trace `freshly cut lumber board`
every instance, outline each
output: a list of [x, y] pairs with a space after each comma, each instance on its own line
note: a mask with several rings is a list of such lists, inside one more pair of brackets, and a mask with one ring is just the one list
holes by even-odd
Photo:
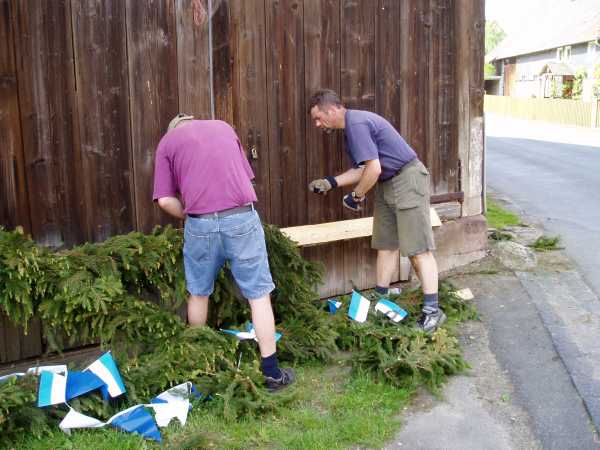
[[[362, 218], [316, 224], [283, 228], [280, 230], [301, 247], [316, 245], [332, 242], [371, 236], [373, 227], [373, 217]], [[431, 207], [430, 211], [432, 227], [436, 227], [441, 226], [441, 222], [435, 210]]]

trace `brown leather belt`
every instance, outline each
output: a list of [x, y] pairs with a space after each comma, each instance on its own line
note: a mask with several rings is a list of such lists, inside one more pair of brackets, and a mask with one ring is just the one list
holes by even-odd
[[197, 214], [186, 214], [190, 217], [195, 218], [221, 218], [236, 214], [247, 212], [254, 210], [254, 206], [252, 203], [247, 205], [232, 208], [216, 212], [211, 213]]

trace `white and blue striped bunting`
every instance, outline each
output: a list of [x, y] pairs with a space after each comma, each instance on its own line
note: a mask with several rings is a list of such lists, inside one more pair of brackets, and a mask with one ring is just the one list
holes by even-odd
[[[97, 389], [101, 389], [103, 393], [115, 397], [125, 392], [125, 388], [118, 370], [110, 352], [107, 352], [98, 359], [82, 372], [74, 371], [68, 372], [66, 365], [56, 366], [47, 366], [28, 370], [28, 373], [39, 373], [38, 407], [42, 407], [65, 403], [69, 400], [85, 394]], [[11, 376], [21, 376], [25, 374], [11, 374]]]
[[85, 428], [100, 428], [109, 425], [113, 426], [127, 432], [139, 434], [145, 438], [154, 440], [160, 443], [162, 438], [157, 426], [157, 423], [145, 405], [135, 405], [120, 412], [112, 416], [108, 421], [104, 422], [89, 416], [82, 414], [71, 408], [59, 425], [60, 429], [69, 434], [72, 429]]
[[[221, 332], [232, 335], [241, 340], [248, 340], [252, 339], [258, 342], [253, 324], [247, 322], [246, 327], [246, 331], [235, 330], [231, 329], [220, 329]], [[275, 341], [277, 342], [282, 338], [282, 334], [278, 332], [275, 332]]]
[[103, 355], [84, 370], [93, 373], [101, 379], [105, 384], [102, 389], [105, 399], [109, 393], [109, 395], [114, 398], [126, 392], [126, 390], [115, 362], [110, 351]]
[[45, 371], [60, 374], [66, 374], [67, 370], [67, 365], [50, 365], [48, 366], [40, 366], [32, 367], [28, 368], [26, 372], [16, 372], [1, 376], [0, 377], [0, 382], [7, 380], [14, 377], [21, 377], [27, 375], [33, 375], [38, 376], [41, 372]]
[[356, 291], [353, 291], [349, 308], [348, 315], [350, 318], [358, 322], [363, 323], [366, 321], [368, 314], [371, 302], [366, 298]]
[[383, 314], [391, 320], [396, 323], [401, 322], [409, 313], [393, 302], [387, 299], [382, 299], [378, 301], [375, 307], [375, 311], [379, 312]]
[[173, 418], [177, 418], [183, 427], [186, 423], [188, 411], [192, 408], [189, 399], [192, 394], [193, 387], [191, 382], [187, 382], [176, 386], [160, 394], [152, 399], [149, 406], [154, 409], [156, 421], [159, 427], [164, 427], [168, 425]]
[[40, 376], [38, 394], [38, 407], [42, 407], [59, 404], [62, 404], [66, 402], [66, 394], [67, 376], [51, 372], [43, 371]]
[[[110, 425], [125, 431], [139, 434], [146, 438], [161, 442], [161, 436], [158, 427], [166, 427], [174, 417], [184, 426], [186, 422], [189, 410], [191, 409], [190, 397], [199, 395], [191, 382], [186, 382], [169, 389], [153, 398], [149, 404], [139, 404], [126, 409], [114, 415], [105, 422], [83, 414], [69, 407], [69, 411], [59, 425], [60, 429], [69, 435], [72, 429], [89, 428], [98, 428]], [[154, 410], [154, 417], [149, 411]]]
[[327, 301], [329, 312], [330, 314], [334, 314], [341, 308], [342, 304], [342, 302], [341, 302], [336, 299], [331, 299]]

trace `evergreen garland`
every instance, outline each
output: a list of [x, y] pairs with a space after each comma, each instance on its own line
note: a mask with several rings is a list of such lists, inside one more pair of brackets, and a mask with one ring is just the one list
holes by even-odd
[[[40, 317], [47, 342], [55, 351], [77, 343], [100, 342], [103, 347], [112, 349], [127, 389], [127, 395], [105, 403], [97, 393], [74, 399], [70, 403], [76, 410], [103, 420], [126, 407], [148, 400], [167, 388], [189, 380], [195, 383], [203, 394], [212, 396], [222, 414], [229, 419], [272, 411], [294, 398], [293, 391], [275, 396], [269, 395], [262, 386], [262, 377], [258, 366], [259, 356], [255, 342], [241, 342], [214, 330], [220, 327], [238, 327], [250, 318], [249, 309], [227, 268], [219, 274], [210, 303], [209, 327], [187, 328], [177, 313], [186, 299], [181, 249], [183, 241], [181, 232], [168, 226], [146, 235], [136, 232], [114, 237], [100, 244], [86, 244], [64, 251], [54, 252], [36, 244], [19, 229], [9, 232], [0, 228], [0, 309], [15, 324], [25, 326], [32, 316]], [[274, 226], [264, 225], [271, 270], [276, 287], [272, 299], [278, 329], [285, 336], [278, 344], [278, 359], [295, 363], [328, 360], [332, 353], [340, 349], [354, 352], [353, 364], [357, 369], [370, 371], [382, 379], [393, 384], [424, 383], [435, 390], [448, 374], [460, 371], [466, 366], [455, 337], [442, 329], [429, 338], [404, 324], [398, 326], [381, 317], [361, 325], [349, 320], [344, 313], [329, 316], [315, 289], [321, 282], [323, 268], [302, 258], [296, 246]], [[52, 428], [67, 411], [64, 406], [41, 409], [36, 407], [37, 378], [29, 376], [0, 383], [0, 432], [5, 440], [25, 431], [38, 435]], [[473, 310], [445, 287], [439, 292], [450, 323], [473, 317]], [[421, 300], [419, 292], [411, 291], [398, 300], [413, 313], [417, 312]], [[79, 371], [86, 366], [70, 367]]]

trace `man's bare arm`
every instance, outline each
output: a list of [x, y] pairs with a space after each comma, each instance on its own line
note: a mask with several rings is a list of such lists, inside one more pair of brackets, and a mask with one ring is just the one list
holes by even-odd
[[178, 198], [174, 197], [162, 197], [158, 199], [158, 203], [159, 207], [169, 214], [179, 219], [184, 220], [185, 216], [182, 203]]
[[365, 162], [365, 166], [357, 186], [355, 187], [354, 191], [359, 198], [364, 197], [369, 190], [375, 185], [381, 173], [381, 167], [379, 159], [375, 159], [366, 161]]
[[364, 167], [357, 168], [353, 168], [335, 177], [336, 183], [337, 181], [338, 186], [346, 186], [358, 183], [363, 175]]

